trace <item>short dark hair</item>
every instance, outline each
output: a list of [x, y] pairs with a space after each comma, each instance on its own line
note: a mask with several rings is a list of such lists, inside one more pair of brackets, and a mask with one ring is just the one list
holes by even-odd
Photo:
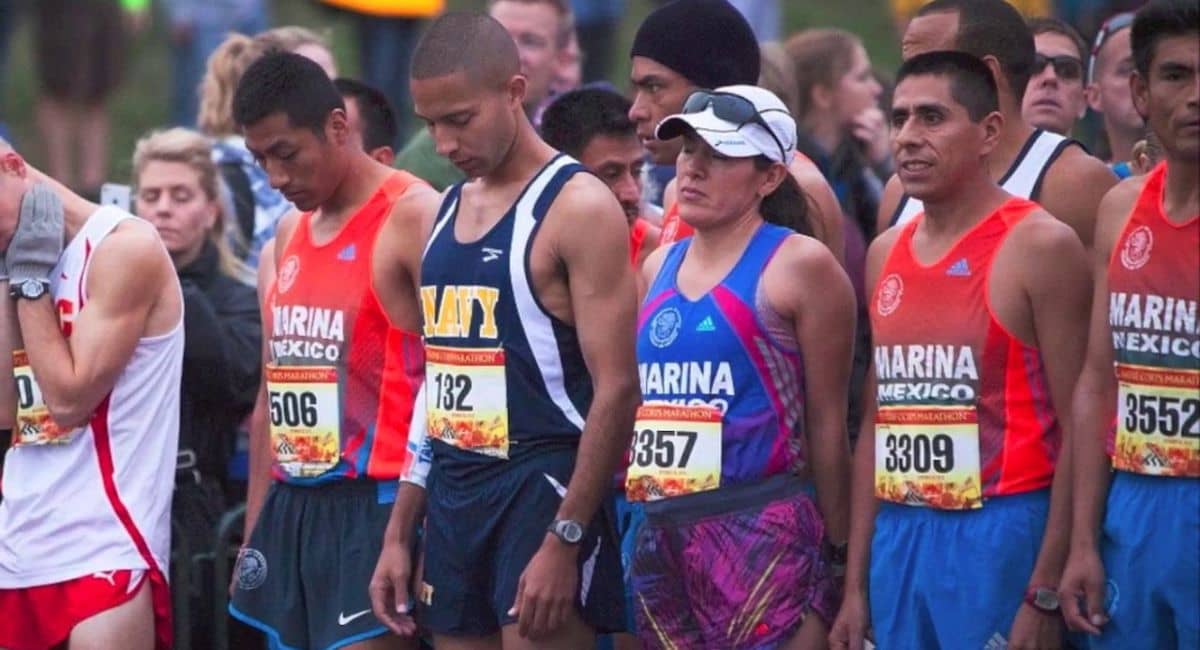
[[1194, 0], [1153, 0], [1137, 12], [1131, 30], [1131, 48], [1136, 69], [1143, 78], [1148, 78], [1158, 42], [1165, 38], [1200, 33], [1200, 9]]
[[1022, 98], [1031, 76], [1035, 49], [1033, 35], [1018, 11], [1005, 0], [934, 0], [918, 9], [917, 16], [924, 16], [933, 13], [956, 12], [959, 20], [955, 43], [956, 48], [980, 58], [990, 55], [998, 61], [1009, 85], [1018, 101]]
[[632, 103], [621, 94], [609, 89], [592, 87], [570, 91], [556, 98], [543, 112], [540, 130], [544, 140], [553, 147], [577, 159], [594, 137], [602, 135], [636, 137], [636, 128], [628, 115]]
[[310, 129], [319, 137], [324, 137], [324, 127], [331, 110], [346, 108], [343, 99], [326, 73], [318, 64], [303, 56], [285, 52], [269, 52], [249, 66], [239, 82], [233, 98], [233, 114], [235, 122], [242, 127], [252, 125], [277, 112], [285, 113], [292, 127]]
[[333, 83], [343, 98], [353, 99], [357, 104], [358, 112], [363, 123], [363, 145], [368, 152], [377, 148], [387, 146], [395, 146], [399, 134], [396, 116], [392, 106], [385, 95], [379, 90], [358, 80], [349, 78], [337, 78]]
[[999, 110], [998, 91], [996, 82], [988, 67], [976, 56], [960, 51], [934, 51], [915, 56], [902, 64], [897, 74], [896, 87], [905, 79], [912, 76], [938, 76], [948, 78], [952, 98], [966, 109], [971, 120], [977, 123], [990, 113]]
[[491, 86], [498, 86], [520, 72], [519, 56], [515, 42], [502, 25], [489, 15], [475, 12], [447, 12], [430, 23], [413, 52], [410, 75], [413, 80], [424, 80], [463, 72], [473, 81]]
[[1032, 35], [1035, 36], [1046, 33], [1052, 33], [1061, 35], [1069, 39], [1076, 48], [1081, 63], [1086, 64], [1088, 57], [1088, 48], [1086, 42], [1077, 30], [1069, 24], [1057, 18], [1051, 17], [1036, 17], [1028, 19], [1027, 23]]

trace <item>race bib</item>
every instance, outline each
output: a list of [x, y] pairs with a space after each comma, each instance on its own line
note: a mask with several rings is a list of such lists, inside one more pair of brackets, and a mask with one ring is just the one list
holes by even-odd
[[330, 366], [278, 366], [270, 365], [266, 368], [271, 439], [277, 462], [283, 471], [293, 477], [303, 478], [319, 476], [336, 465], [340, 456], [340, 437], [341, 415], [337, 369]]
[[1118, 383], [1118, 418], [1113, 463], [1114, 468], [1149, 475], [1180, 477], [1200, 477], [1200, 370], [1170, 369], [1118, 364], [1116, 368]]
[[881, 407], [877, 415], [875, 430], [875, 491], [878, 498], [892, 502], [951, 510], [975, 509], [982, 507], [979, 432], [976, 408], [971, 407]]
[[626, 480], [626, 492], [628, 501], [650, 501], [716, 489], [720, 484], [722, 452], [722, 417], [719, 410], [710, 406], [682, 406], [647, 404], [638, 408]]
[[81, 429], [63, 430], [54, 422], [44, 401], [38, 384], [29, 365], [27, 354], [22, 350], [13, 351], [13, 372], [17, 395], [17, 410], [12, 442], [13, 446], [66, 444], [72, 441]]
[[474, 349], [454, 348], [426, 345], [426, 390], [427, 424], [429, 436], [464, 450], [492, 457], [507, 459], [509, 449], [505, 354], [502, 349]]

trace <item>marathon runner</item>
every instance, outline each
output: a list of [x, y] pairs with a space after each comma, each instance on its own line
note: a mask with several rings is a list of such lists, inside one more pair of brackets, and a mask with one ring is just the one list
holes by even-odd
[[[539, 139], [522, 107], [526, 86], [513, 40], [495, 19], [477, 13], [450, 13], [432, 22], [414, 53], [411, 88], [417, 114], [426, 121], [435, 144], [471, 181], [452, 186], [445, 195], [421, 269], [421, 298], [426, 349], [426, 405], [431, 462], [427, 480], [423, 579], [415, 596], [422, 625], [432, 631], [436, 648], [591, 648], [595, 634], [623, 629], [621, 569], [607, 504], [612, 478], [629, 440], [638, 393], [633, 343], [636, 291], [628, 254], [628, 223], [610, 189], [575, 162]], [[412, 629], [408, 589], [412, 560], [409, 546], [426, 491], [406, 482], [397, 501], [371, 591], [377, 614], [403, 633]]]
[[32, 168], [6, 143], [0, 140], [0, 238], [7, 266], [0, 284], [13, 299], [0, 305], [0, 375], [14, 378], [0, 394], [17, 396], [0, 410], [0, 426], [13, 429], [12, 447], [5, 456], [0, 521], [0, 647], [13, 649], [54, 647], [64, 643], [75, 649], [129, 648], [162, 650], [172, 647], [171, 602], [167, 586], [171, 505], [177, 452], [183, 343], [182, 294], [172, 261], [152, 225], [112, 206], [97, 207]]
[[375, 162], [353, 138], [341, 95], [319, 66], [297, 54], [271, 53], [249, 66], [234, 97], [234, 117], [244, 130], [247, 145], [275, 187], [304, 213], [281, 222], [274, 250], [276, 275], [264, 298], [265, 382], [258, 409], [269, 417], [269, 435], [252, 428], [250, 485], [246, 527], [249, 532], [236, 569], [231, 615], [265, 632], [273, 643], [300, 648], [413, 648], [415, 640], [395, 638], [371, 613], [367, 590], [403, 460], [413, 403], [421, 383], [423, 356], [419, 338], [415, 278], [420, 235], [386, 251], [395, 258], [413, 262], [390, 265], [396, 284], [383, 287], [372, 280], [382, 231], [396, 224], [418, 224], [436, 209], [436, 195], [417, 179]]
[[796, 149], [796, 124], [781, 100], [770, 92], [754, 86], [730, 86], [691, 94], [680, 113], [661, 122], [656, 133], [661, 140], [683, 139], [676, 175], [680, 217], [696, 230], [693, 236], [652, 254], [642, 271], [649, 290], [639, 318], [638, 359], [645, 403], [638, 411], [626, 488], [628, 500], [645, 502], [646, 524], [637, 537], [632, 570], [638, 634], [645, 648], [821, 648], [839, 603], [830, 563], [831, 540], [844, 551], [849, 513], [849, 453], [845, 420], [856, 303], [850, 281], [831, 253], [817, 240], [796, 234], [811, 216], [803, 192], [786, 167]]
[[1139, 10], [1131, 30], [1136, 71], [1131, 84], [1134, 104], [1162, 145], [1165, 158], [1149, 174], [1122, 182], [1103, 199], [1098, 219], [1090, 341], [1085, 365], [1075, 393], [1076, 446], [1072, 548], [1060, 587], [1068, 626], [1090, 633], [1093, 648], [1200, 648], [1200, 563], [1196, 551], [1200, 533], [1200, 321], [1196, 321], [1200, 291], [1200, 49], [1200, 10], [1191, 0], [1156, 0]]
[[883, 648], [1060, 648], [1062, 629], [1055, 592], [1068, 543], [1070, 456], [1060, 421], [1069, 421], [1069, 399], [1082, 359], [1089, 291], [1084, 248], [1071, 230], [1032, 202], [1004, 192], [989, 175], [988, 159], [1003, 140], [1004, 122], [995, 81], [987, 64], [967, 53], [942, 50], [912, 57], [900, 67], [891, 116], [894, 155], [904, 191], [924, 202], [924, 213], [877, 238], [868, 254], [867, 279], [875, 289], [869, 306], [874, 340], [873, 370], [867, 391], [878, 395], [865, 419], [855, 458], [850, 550], [845, 599], [831, 635], [833, 646], [861, 648], [868, 623]]

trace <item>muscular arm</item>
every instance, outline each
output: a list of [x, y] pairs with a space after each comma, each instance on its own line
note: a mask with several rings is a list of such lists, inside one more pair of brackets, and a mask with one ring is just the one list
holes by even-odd
[[[581, 175], [574, 178], [547, 218], [558, 217], [553, 240], [558, 257], [566, 270], [571, 308], [582, 353], [593, 382], [593, 397], [581, 438], [577, 462], [556, 518], [589, 522], [611, 486], [612, 477], [632, 435], [635, 408], [641, 398], [635, 358], [636, 288], [633, 271], [628, 263], [628, 228], [621, 210], [612, 194], [595, 178]], [[577, 227], [586, 220], [587, 228]]]
[[850, 456], [846, 426], [847, 391], [851, 364], [856, 304], [850, 281], [831, 253], [809, 238], [791, 237], [767, 269], [765, 283], [768, 298], [781, 314], [791, 320], [803, 355], [805, 378], [805, 431], [818, 504], [830, 542], [841, 543], [847, 540], [849, 522]]
[[1069, 532], [1073, 426], [1071, 427], [1071, 397], [1075, 382], [1079, 375], [1086, 344], [1086, 325], [1091, 295], [1091, 287], [1086, 254], [1078, 238], [1060, 224], [1048, 219], [1028, 220], [1017, 227], [1025, 245], [1022, 269], [1023, 281], [1032, 311], [1036, 343], [1044, 362], [1052, 401], [1062, 424], [1064, 439], [1051, 490], [1051, 499], [1046, 530], [1030, 582], [1035, 585], [1057, 586], [1066, 557]]
[[75, 428], [86, 424], [99, 404], [110, 392], [132, 356], [140, 337], [158, 332], [147, 332], [148, 321], [163, 292], [163, 284], [178, 282], [161, 243], [149, 225], [128, 221], [104, 239], [93, 255], [87, 279], [88, 302], [75, 319], [72, 336], [66, 339], [61, 331], [55, 306], [48, 294], [34, 301], [22, 300], [17, 304], [17, 314], [31, 367], [37, 379], [47, 406], [54, 421], [63, 428]]
[[[243, 540], [248, 541], [255, 526], [270, 483], [272, 451], [270, 447], [266, 377], [263, 371], [250, 419], [248, 430], [248, 479], [246, 505], [243, 529]], [[261, 312], [262, 334], [261, 359], [264, 369], [270, 358], [268, 350], [271, 318], [267, 297], [276, 276], [276, 239], [271, 239], [264, 246], [260, 254], [257, 283], [258, 298]]]
[[[863, 413], [859, 436], [852, 460], [851, 515], [845, 589], [847, 593], [856, 592], [865, 599], [867, 595], [871, 544], [875, 518], [878, 508], [874, 484], [875, 450], [874, 421], [877, 405], [876, 370], [872, 359], [867, 369], [863, 389]], [[882, 267], [897, 239], [897, 231], [892, 231], [878, 237], [868, 250], [866, 274], [866, 284], [869, 296], [873, 295]]]
[[1109, 326], [1107, 272], [1111, 253], [1144, 179], [1132, 179], [1109, 191], [1101, 203], [1092, 258], [1093, 298], [1086, 357], [1073, 396], [1072, 412], [1074, 453], [1072, 515], [1072, 545], [1095, 549], [1110, 478], [1110, 462], [1105, 449], [1105, 440], [1114, 417], [1117, 400], [1117, 386], [1113, 368], [1112, 332]]
[[1051, 214], [1071, 227], [1086, 247], [1091, 248], [1096, 225], [1097, 210], [1101, 199], [1117, 182], [1117, 178], [1105, 163], [1089, 155], [1077, 146], [1071, 146], [1064, 151], [1052, 167], [1048, 170], [1037, 200]]

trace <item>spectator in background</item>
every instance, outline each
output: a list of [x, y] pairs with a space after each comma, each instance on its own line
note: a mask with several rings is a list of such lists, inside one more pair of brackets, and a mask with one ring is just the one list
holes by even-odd
[[[360, 75], [366, 83], [384, 93], [390, 105], [404, 112], [399, 116], [401, 133], [406, 132], [411, 103], [408, 90], [408, 78], [411, 52], [416, 42], [423, 20], [439, 15], [444, 10], [444, 0], [321, 0], [328, 6], [340, 9], [352, 16], [356, 22]], [[388, 147], [399, 147], [401, 143], [398, 139]], [[337, 75], [330, 73], [332, 79]]]
[[557, 96], [580, 87], [583, 83], [583, 68], [584, 58], [576, 31], [571, 29], [567, 46], [556, 67], [550, 86], [549, 97], [543, 102], [543, 107], [547, 105]]
[[[3, 112], [4, 100], [4, 91], [6, 87], [6, 75], [10, 40], [18, 19], [18, 5], [17, 0], [0, 0], [0, 112]], [[0, 138], [11, 140], [1, 117], [0, 119]]]
[[611, 65], [614, 58], [614, 45], [617, 41], [620, 22], [625, 14], [626, 0], [572, 0], [571, 5], [576, 21], [579, 48], [586, 56], [582, 63], [582, 81], [589, 82], [608, 80], [611, 73]]
[[236, 257], [252, 268], [257, 268], [260, 252], [265, 242], [273, 237], [277, 223], [292, 207], [282, 194], [270, 186], [266, 173], [246, 148], [241, 132], [233, 118], [232, 103], [235, 89], [246, 69], [270, 49], [263, 39], [255, 39], [239, 34], [231, 34], [210, 57], [202, 85], [198, 123], [200, 131], [214, 139], [213, 157], [228, 190], [222, 197], [224, 214], [228, 216], [225, 234]]
[[[933, 0], [889, 0], [893, 16], [893, 22], [898, 36], [903, 36], [909, 23], [916, 15], [919, 9]], [[1006, 0], [1013, 6], [1025, 17], [1047, 16], [1053, 13], [1055, 3], [1051, 0]]]
[[207, 60], [230, 32], [254, 34], [268, 28], [270, 22], [268, 9], [264, 0], [162, 0], [163, 8], [169, 28], [171, 78], [170, 119], [173, 124], [191, 128], [197, 124], [199, 88], [205, 72]]
[[875, 78], [866, 52], [859, 38], [845, 31], [834, 29], [812, 29], [795, 34], [785, 45], [795, 68], [798, 95], [796, 115], [800, 127], [798, 149], [814, 162], [832, 186], [844, 214], [857, 224], [866, 242], [874, 236], [874, 226], [883, 186], [892, 170], [888, 127], [878, 103], [882, 88]]
[[1134, 19], [1134, 13], [1122, 13], [1111, 17], [1102, 26], [1094, 41], [1088, 65], [1087, 103], [1091, 108], [1102, 116], [1107, 141], [1108, 161], [1118, 177], [1125, 178], [1132, 174], [1128, 163], [1132, 158], [1132, 148], [1144, 135], [1145, 122], [1134, 107], [1130, 87], [1130, 81], [1134, 68], [1129, 29]]
[[271, 29], [256, 35], [254, 39], [265, 45], [267, 50], [277, 50], [299, 54], [317, 63], [331, 79], [337, 78], [337, 68], [335, 60], [327, 39], [320, 34], [308, 28], [297, 26], [284, 26]]
[[[252, 272], [230, 252], [222, 232], [224, 222], [218, 190], [219, 180], [209, 141], [197, 132], [177, 128], [148, 135], [138, 142], [132, 159], [136, 214], [154, 225], [171, 257], [179, 277], [184, 303], [184, 342], [180, 406], [179, 444], [172, 518], [186, 537], [199, 545], [212, 538], [217, 524], [227, 505], [225, 485], [227, 463], [232, 456], [238, 423], [251, 411], [258, 386], [261, 349], [260, 320]], [[197, 575], [192, 596], [192, 647], [213, 647], [210, 633], [212, 613], [211, 579], [203, 580]]]
[[1034, 126], [1067, 136], [1071, 136], [1077, 121], [1083, 117], [1088, 107], [1084, 92], [1084, 65], [1087, 55], [1087, 44], [1074, 28], [1059, 19], [1047, 17], [1036, 17], [1027, 21], [1034, 38], [1036, 52], [1033, 72], [1023, 98], [1022, 114], [1026, 121]]
[[540, 129], [543, 139], [551, 146], [576, 159], [608, 185], [620, 203], [629, 222], [631, 263], [638, 269], [647, 255], [657, 247], [660, 230], [641, 216], [643, 207], [640, 179], [645, 156], [633, 123], [629, 118], [630, 101], [615, 91], [605, 88], [589, 87], [568, 92], [555, 99], [546, 109]]
[[39, 136], [45, 148], [48, 174], [88, 198], [95, 199], [108, 173], [110, 126], [108, 100], [121, 82], [125, 61], [126, 33], [122, 9], [116, 0], [92, 0], [84, 3], [72, 0], [40, 0], [33, 4], [35, 23], [35, 57], [40, 79], [40, 93], [35, 110]]
[[[536, 126], [538, 113], [550, 94], [552, 82], [567, 55], [574, 22], [567, 0], [489, 0], [489, 15], [503, 25], [517, 45], [522, 72], [528, 80], [524, 108]], [[395, 166], [411, 173], [426, 181], [439, 192], [466, 177], [448, 159], [455, 152], [451, 149], [439, 152], [428, 129], [421, 129], [406, 144], [397, 156]], [[447, 141], [447, 148], [453, 144]]]
[[345, 101], [348, 127], [352, 137], [356, 139], [356, 144], [378, 162], [390, 166], [394, 163], [395, 155], [393, 145], [398, 135], [398, 126], [395, 112], [382, 91], [358, 80], [346, 78], [336, 78], [333, 83]]

